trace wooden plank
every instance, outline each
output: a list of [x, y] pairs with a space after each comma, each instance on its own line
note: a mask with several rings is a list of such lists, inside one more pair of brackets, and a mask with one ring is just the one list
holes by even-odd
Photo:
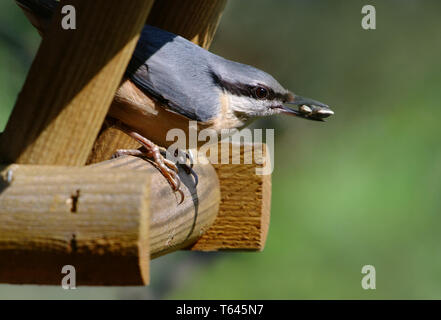
[[70, 0], [61, 2], [60, 7], [65, 4], [73, 5], [76, 10], [76, 30], [65, 30], [61, 28], [61, 10], [57, 10], [48, 31], [45, 35], [5, 130], [0, 139], [0, 158], [4, 162], [63, 165], [83, 165], [86, 161], [132, 53], [153, 1], [149, 0], [133, 0], [129, 1], [111, 0], [98, 0], [92, 1]]
[[77, 285], [143, 285], [149, 282], [149, 190], [150, 177], [148, 173], [122, 169], [94, 170], [82, 167], [43, 166], [29, 165], [12, 165], [1, 168], [0, 217], [0, 282], [20, 284], [47, 284], [60, 285], [64, 276], [61, 272], [63, 265], [71, 265], [75, 267]]
[[[225, 0], [188, 0], [184, 1], [164, 0], [156, 1], [147, 20], [147, 23], [172, 32], [182, 36], [207, 49], [208, 49], [215, 33], [227, 1]], [[139, 144], [118, 130], [110, 126], [103, 126], [86, 163], [90, 164], [109, 159], [117, 149], [131, 149], [139, 147]]]
[[[261, 175], [256, 175], [256, 169], [263, 168], [270, 165], [269, 150], [265, 144], [238, 145], [222, 142], [219, 146], [218, 157], [218, 164], [214, 164], [219, 178], [221, 194], [221, 201], [218, 215], [210, 229], [202, 235], [195, 244], [191, 246], [191, 250], [205, 251], [228, 250], [263, 250], [269, 229], [271, 197], [271, 174]], [[233, 155], [232, 148], [240, 151], [240, 164], [233, 164], [232, 159]], [[244, 164], [247, 158], [253, 159], [251, 164]], [[221, 152], [222, 148], [230, 152]]]

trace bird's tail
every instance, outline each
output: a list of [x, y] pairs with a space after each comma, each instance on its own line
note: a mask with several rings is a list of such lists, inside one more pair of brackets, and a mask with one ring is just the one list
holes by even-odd
[[15, 0], [17, 4], [24, 12], [26, 16], [33, 26], [37, 29], [39, 33], [43, 36], [47, 29], [52, 16], [59, 2], [55, 0]]

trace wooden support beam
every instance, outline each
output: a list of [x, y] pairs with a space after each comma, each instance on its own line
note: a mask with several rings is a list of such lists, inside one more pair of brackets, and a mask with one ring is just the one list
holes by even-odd
[[[182, 36], [207, 49], [210, 45], [215, 33], [227, 1], [225, 0], [187, 0], [183, 1], [167, 0], [155, 1], [155, 3], [146, 22], [157, 27], [167, 30]], [[106, 160], [118, 149], [133, 149], [139, 147], [138, 143], [129, 137], [113, 127], [104, 125], [101, 129], [100, 133], [89, 156], [87, 163], [90, 164]]]
[[[222, 142], [218, 146], [218, 158], [213, 165], [219, 178], [220, 190], [220, 202], [219, 211], [216, 218], [209, 229], [201, 235], [194, 244], [190, 244], [188, 248], [192, 250], [205, 251], [230, 250], [245, 250], [260, 251], [264, 248], [269, 228], [271, 200], [271, 161], [268, 146], [259, 143], [242, 145], [235, 143]], [[152, 186], [152, 191], [156, 188], [165, 189], [164, 191], [152, 193], [152, 199], [169, 190], [163, 179], [159, 178], [152, 183], [163, 185]], [[200, 176], [201, 185], [196, 188], [203, 192], [207, 187], [206, 176]], [[152, 208], [152, 215], [162, 217], [160, 201], [158, 207]], [[151, 238], [152, 246], [151, 250], [153, 259], [158, 249], [154, 247], [155, 240]], [[233, 163], [233, 149], [238, 152], [239, 163]], [[155, 218], [152, 218], [151, 227], [151, 233], [155, 235]], [[256, 174], [256, 170], [261, 170], [267, 167], [267, 174]], [[204, 155], [198, 154], [199, 163], [206, 162]], [[170, 231], [175, 228], [172, 224], [164, 227]], [[131, 163], [130, 167], [136, 168], [142, 164]], [[182, 180], [189, 179], [181, 175]], [[163, 230], [160, 234], [168, 234]], [[177, 237], [178, 243], [183, 243]], [[195, 169], [200, 170], [198, 164]], [[102, 166], [101, 163], [93, 166]], [[186, 247], [180, 244], [179, 248]]]
[[155, 2], [146, 22], [147, 24], [155, 26], [179, 35], [195, 43], [204, 48], [208, 49], [211, 44], [227, 2], [227, 0], [213, 0], [209, 1], [203, 0], [186, 0], [182, 1], [168, 0], [162, 0]]
[[[267, 167], [271, 165], [269, 151], [265, 144], [253, 144], [239, 147], [235, 144], [235, 149], [239, 150], [240, 164], [232, 164], [233, 144], [223, 142], [219, 144], [218, 151], [219, 158], [217, 164], [213, 164], [219, 178], [221, 194], [221, 202], [217, 218], [211, 227], [195, 244], [191, 246], [191, 250], [207, 251], [226, 250], [263, 250], [266, 240], [269, 227], [271, 200], [271, 174], [261, 175], [256, 175], [256, 169]], [[109, 142], [113, 148], [121, 136], [118, 129], [110, 128], [108, 132]], [[110, 157], [113, 150], [103, 148], [100, 152]], [[251, 163], [245, 165], [244, 160], [248, 158], [252, 159]], [[222, 148], [230, 151], [226, 153], [221, 152]], [[115, 136], [114, 140], [110, 139], [111, 134]]]
[[11, 165], [1, 169], [0, 218], [0, 282], [20, 284], [45, 284], [60, 285], [64, 276], [61, 272], [64, 265], [71, 265], [75, 267], [77, 285], [134, 285], [147, 284], [149, 279], [149, 188], [150, 178], [148, 174], [131, 170], [93, 170], [86, 168], [53, 166]]
[[[265, 175], [256, 174], [256, 170], [271, 167], [269, 151], [266, 145], [257, 143], [241, 145], [221, 142], [218, 149], [218, 163], [213, 165], [217, 172], [219, 178], [221, 194], [221, 202], [218, 215], [210, 229], [201, 236], [195, 244], [191, 246], [191, 250], [207, 251], [226, 250], [263, 250], [269, 229], [271, 198], [271, 170]], [[240, 164], [233, 164], [233, 148], [239, 152]], [[247, 165], [245, 159], [253, 159]], [[229, 150], [229, 152], [221, 152], [221, 150]]]
[[[154, 258], [169, 252], [184, 248], [205, 251], [236, 249], [245, 250], [263, 250], [269, 225], [271, 183], [269, 175], [256, 175], [256, 169], [270, 165], [266, 145], [255, 145], [239, 146], [241, 164], [232, 164], [233, 145], [229, 144], [225, 148], [231, 152], [219, 154], [219, 161], [231, 164], [215, 164], [217, 174], [210, 164], [197, 164], [194, 168], [199, 177], [199, 186], [195, 186], [193, 177], [180, 170], [185, 200], [182, 204], [158, 170], [150, 162], [134, 157], [124, 157], [81, 168], [75, 167], [19, 165], [4, 167], [1, 172], [0, 217], [0, 283], [26, 283], [59, 284], [61, 266], [68, 264], [76, 266], [78, 285], [138, 285], [148, 283], [148, 256]], [[246, 157], [252, 157], [252, 163], [244, 164]]]
[[[86, 161], [135, 46], [153, 0], [133, 0], [129, 1], [111, 0], [84, 1], [80, 0], [63, 0], [58, 7], [39, 49], [5, 130], [0, 139], [0, 157], [2, 162], [62, 165], [83, 165]], [[66, 4], [74, 5], [76, 12], [76, 30], [64, 30], [61, 26], [61, 7]]]
[[149, 258], [153, 258], [191, 245], [211, 226], [217, 215], [220, 199], [219, 183], [214, 168], [210, 165], [195, 165], [194, 169], [201, 180], [196, 188], [193, 177], [180, 170], [179, 174], [183, 183], [182, 189], [186, 199], [179, 205], [180, 199], [157, 169], [148, 161], [134, 157], [121, 157], [91, 166], [79, 167], [16, 165], [1, 168], [0, 195], [0, 283], [60, 284], [62, 277], [61, 270], [64, 265], [73, 265], [76, 270], [77, 285], [142, 285], [148, 283]]
[[199, 182], [196, 187], [193, 176], [189, 175], [180, 167], [179, 175], [182, 182], [181, 189], [184, 193], [184, 201], [180, 204], [180, 197], [178, 193], [173, 192], [168, 182], [150, 162], [139, 158], [125, 156], [115, 159], [102, 162], [89, 166], [92, 170], [101, 169], [121, 168], [134, 170], [148, 173], [152, 180], [150, 191], [150, 209], [151, 215], [149, 237], [151, 258], [155, 258], [172, 251], [188, 247], [210, 228], [218, 213], [220, 200], [219, 181], [213, 166], [209, 164], [196, 164], [193, 168], [199, 178]]

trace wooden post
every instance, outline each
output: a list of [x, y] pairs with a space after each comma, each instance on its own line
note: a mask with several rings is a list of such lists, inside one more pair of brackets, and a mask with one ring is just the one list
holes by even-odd
[[113, 169], [103, 170], [73, 167], [22, 165], [12, 165], [1, 168], [0, 219], [0, 282], [22, 284], [47, 284], [60, 285], [64, 276], [61, 272], [64, 265], [71, 265], [75, 267], [77, 285], [138, 285], [147, 284], [149, 279], [149, 190], [150, 176], [146, 173], [129, 170]]
[[[84, 1], [80, 0], [65, 0], [59, 5], [48, 31], [45, 35], [5, 130], [0, 139], [0, 157], [3, 162], [64, 165], [84, 165], [109, 107], [138, 39], [140, 31], [154, 0], [133, 0], [129, 1], [111, 0]], [[76, 30], [64, 30], [61, 26], [61, 7], [66, 4], [73, 5], [76, 10]]]
[[[182, 36], [207, 49], [209, 48], [227, 0], [187, 0], [183, 1], [167, 0], [161, 0], [155, 2], [147, 20], [147, 23], [172, 32]], [[118, 149], [133, 149], [139, 147], [138, 143], [120, 131], [113, 127], [104, 125], [101, 130], [87, 161], [88, 164], [96, 163], [108, 159]]]

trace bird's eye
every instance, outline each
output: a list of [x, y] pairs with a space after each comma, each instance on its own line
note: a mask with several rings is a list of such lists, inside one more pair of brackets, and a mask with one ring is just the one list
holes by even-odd
[[268, 90], [266, 88], [259, 86], [254, 89], [254, 94], [256, 98], [260, 99], [264, 99], [268, 97]]

